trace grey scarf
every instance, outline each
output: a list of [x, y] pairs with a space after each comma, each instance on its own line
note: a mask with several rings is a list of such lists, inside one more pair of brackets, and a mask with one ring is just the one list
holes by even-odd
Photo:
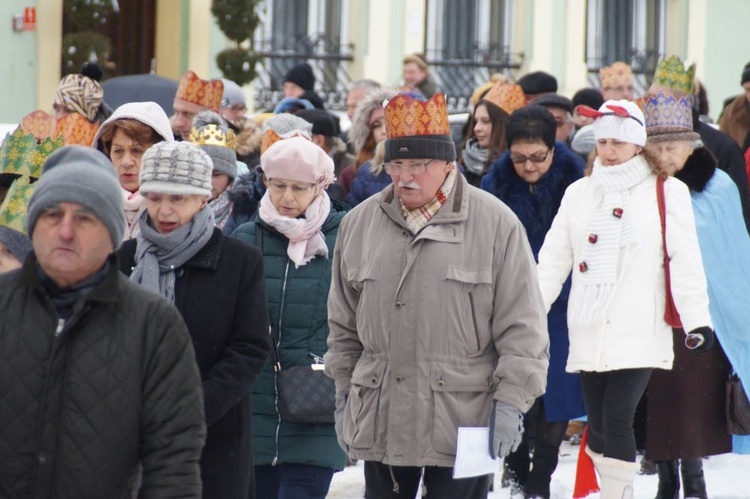
[[489, 153], [489, 150], [480, 146], [479, 145], [476, 138], [471, 138], [465, 145], [462, 155], [463, 166], [470, 172], [477, 175], [485, 173], [485, 168]]
[[171, 301], [175, 302], [175, 270], [192, 258], [195, 254], [207, 244], [213, 234], [214, 224], [213, 212], [207, 205], [197, 213], [192, 220], [167, 235], [161, 234], [154, 229], [149, 222], [148, 211], [144, 212], [139, 220], [140, 232], [137, 238], [137, 246], [135, 256], [136, 265], [130, 277], [131, 280], [159, 293]]

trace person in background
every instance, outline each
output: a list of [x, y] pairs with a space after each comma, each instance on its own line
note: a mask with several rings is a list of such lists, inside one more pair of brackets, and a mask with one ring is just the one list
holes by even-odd
[[217, 113], [221, 106], [224, 90], [223, 80], [201, 80], [194, 71], [188, 70], [181, 78], [173, 103], [175, 113], [171, 119], [172, 126], [177, 137], [184, 141], [189, 141], [195, 115], [204, 110], [211, 110]]
[[[350, 83], [347, 89], [346, 105], [348, 118], [351, 124], [354, 120], [356, 108], [360, 101], [370, 92], [379, 90], [383, 87], [379, 82], [369, 79], [361, 79]], [[339, 135], [347, 146], [347, 150], [349, 154], [355, 154], [355, 150], [349, 138], [349, 129]], [[337, 172], [337, 177], [341, 176]]]
[[246, 118], [245, 114], [247, 110], [245, 94], [241, 87], [233, 81], [222, 77], [223, 89], [222, 98], [219, 112], [224, 119], [231, 123], [236, 125], [243, 122]]
[[524, 74], [516, 83], [523, 89], [527, 100], [527, 104], [531, 104], [537, 98], [547, 94], [553, 94], [557, 93], [558, 87], [557, 79], [552, 75], [543, 71], [537, 71]]
[[[333, 255], [331, 287], [328, 300], [329, 349], [324, 357], [326, 374], [336, 383], [336, 432], [341, 446], [351, 458], [364, 459], [365, 497], [394, 498], [416, 497], [421, 478], [430, 498], [487, 498], [490, 475], [453, 480], [458, 427], [489, 427], [489, 454], [502, 458], [520, 442], [522, 414], [544, 390], [548, 356], [545, 315], [534, 274], [533, 259], [525, 233], [516, 216], [496, 198], [468, 184], [455, 166], [456, 153], [448, 125], [445, 98], [438, 92], [427, 103], [403, 93], [390, 100], [386, 108], [388, 138], [384, 144], [385, 168], [393, 183], [352, 210], [342, 221]], [[433, 113], [430, 122], [415, 119], [429, 110]]]
[[601, 92], [604, 100], [623, 100], [633, 101], [635, 96], [634, 79], [631, 66], [621, 61], [615, 61], [612, 65], [600, 68], [600, 74]]
[[27, 255], [32, 249], [31, 240], [23, 233], [6, 226], [0, 224], [0, 274], [14, 270], [21, 267]]
[[[588, 421], [578, 462], [580, 468], [592, 463], [601, 478], [601, 499], [629, 499], [633, 497], [633, 484], [637, 468], [633, 420], [637, 405], [646, 388], [653, 369], [670, 369], [674, 358], [672, 331], [664, 320], [665, 302], [664, 255], [656, 196], [657, 178], [654, 164], [642, 153], [647, 139], [643, 114], [635, 103], [623, 100], [605, 102], [598, 111], [588, 110], [594, 120], [597, 155], [587, 176], [571, 185], [566, 191], [551, 227], [539, 253], [538, 276], [547, 310], [554, 303], [573, 270], [567, 317], [570, 345], [566, 371], [580, 373]], [[684, 184], [670, 179], [665, 184], [667, 238], [673, 279], [671, 290], [686, 333], [684, 340], [689, 347], [701, 350], [709, 349], [714, 339], [705, 280], [688, 191]]]
[[464, 167], [466, 180], [473, 186], [478, 187], [489, 166], [494, 163], [507, 148], [505, 134], [505, 122], [513, 111], [525, 105], [525, 97], [521, 88], [517, 85], [506, 83], [496, 83], [490, 89], [474, 106], [469, 125], [471, 133], [463, 145], [458, 162]]
[[0, 275], [0, 454], [0, 497], [53, 497], [100, 498], [131, 497], [200, 498], [201, 482], [198, 461], [206, 436], [200, 378], [186, 326], [175, 307], [166, 300], [128, 281], [119, 271], [117, 257], [112, 253], [123, 239], [124, 223], [121, 189], [114, 169], [105, 156], [90, 147], [66, 146], [49, 156], [28, 204], [28, 227], [33, 247], [20, 268]]
[[600, 90], [595, 88], [582, 88], [575, 93], [571, 99], [573, 106], [573, 121], [578, 131], [583, 127], [592, 124], [594, 120], [592, 118], [581, 115], [577, 110], [578, 106], [583, 105], [597, 110], [603, 103], [605, 99], [603, 98]]
[[257, 249], [224, 235], [214, 224], [213, 212], [210, 207], [212, 165], [210, 157], [191, 142], [161, 142], [151, 147], [144, 156], [140, 176], [141, 192], [146, 197], [147, 209], [140, 218], [140, 233], [136, 239], [124, 242], [118, 251], [121, 271], [154, 294], [159, 294], [175, 304], [187, 325], [193, 344], [202, 382], [207, 438], [199, 461], [204, 498], [245, 499], [253, 495], [252, 408], [250, 391], [270, 352], [266, 299], [262, 257]]
[[[580, 157], [569, 150], [564, 143], [554, 141], [557, 128], [555, 119], [544, 107], [533, 105], [513, 111], [505, 125], [505, 135], [509, 149], [491, 166], [487, 175], [482, 179], [481, 188], [505, 203], [519, 218], [524, 227], [535, 259], [554, 218], [567, 187], [583, 176], [584, 164]], [[557, 465], [559, 452], [569, 421], [585, 415], [585, 408], [578, 374], [565, 372], [569, 346], [567, 322], [567, 310], [570, 282], [567, 281], [557, 300], [553, 303], [547, 316], [547, 327], [550, 343], [550, 354], [546, 393], [537, 399], [525, 416], [525, 429], [521, 445], [504, 459], [504, 478], [512, 487], [512, 494], [520, 492], [527, 498], [550, 498], [550, 482]], [[535, 436], [533, 446], [533, 459], [530, 459], [530, 428]]]
[[337, 130], [337, 123], [333, 116], [325, 110], [319, 110], [314, 109], [300, 111], [295, 115], [312, 124], [312, 134], [311, 138], [312, 142], [322, 148], [334, 160], [334, 173], [337, 178], [341, 175], [342, 171], [355, 163], [355, 157], [347, 152], [347, 145], [338, 137]]
[[575, 132], [575, 125], [573, 121], [573, 104], [571, 100], [566, 97], [555, 94], [547, 94], [538, 98], [533, 101], [533, 105], [539, 105], [545, 107], [553, 116], [557, 125], [555, 141], [565, 143], [569, 148], [572, 137]]
[[139, 177], [143, 155], [148, 148], [161, 141], [173, 142], [174, 139], [168, 117], [161, 107], [153, 102], [138, 102], [125, 104], [117, 108], [98, 130], [93, 142], [93, 147], [105, 154], [115, 167], [122, 190], [126, 225], [123, 240], [135, 238], [139, 232], [138, 220], [146, 208], [146, 202], [139, 190], [140, 186]]
[[[346, 212], [336, 209], [325, 190], [334, 181], [332, 160], [321, 148], [303, 137], [295, 137], [273, 143], [262, 157], [262, 168], [267, 189], [262, 199], [256, 221], [241, 225], [232, 236], [259, 248], [263, 256], [272, 338], [276, 345], [282, 369], [298, 365], [307, 366], [326, 353], [328, 332], [326, 305], [331, 276], [331, 258], [339, 225]], [[325, 499], [334, 472], [343, 469], [346, 461], [343, 451], [339, 448], [333, 424], [301, 424], [282, 421], [276, 402], [278, 379], [270, 362], [252, 388], [253, 405], [256, 499]]]
[[425, 58], [424, 54], [418, 53], [412, 53], [406, 55], [403, 59], [403, 86], [402, 91], [407, 91], [416, 92], [428, 99], [434, 95], [437, 91], [437, 86], [430, 74], [428, 65]]
[[725, 108], [719, 121], [719, 127], [721, 131], [729, 135], [738, 145], [744, 153], [750, 149], [750, 61], [744, 67], [741, 74], [740, 84], [744, 92], [738, 96]]
[[283, 83], [283, 94], [285, 98], [295, 98], [308, 101], [315, 108], [320, 109], [324, 109], [324, 103], [320, 96], [314, 90], [316, 80], [311, 66], [305, 62], [292, 67], [285, 75]]

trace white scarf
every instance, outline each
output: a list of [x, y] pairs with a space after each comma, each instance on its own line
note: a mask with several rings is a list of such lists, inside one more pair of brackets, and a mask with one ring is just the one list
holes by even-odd
[[[570, 313], [571, 324], [590, 325], [592, 321], [599, 319], [606, 313], [613, 297], [618, 276], [618, 265], [621, 250], [633, 241], [634, 229], [634, 220], [631, 212], [630, 189], [643, 182], [652, 175], [649, 164], [639, 155], [619, 165], [607, 166], [602, 165], [599, 158], [595, 159], [590, 181], [602, 197], [589, 219], [579, 265], [585, 265], [585, 272], [579, 268], [574, 268], [582, 285]], [[589, 237], [596, 237], [595, 243], [590, 241]]]

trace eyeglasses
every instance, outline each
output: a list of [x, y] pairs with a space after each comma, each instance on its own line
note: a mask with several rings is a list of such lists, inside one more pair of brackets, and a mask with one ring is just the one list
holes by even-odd
[[404, 164], [400, 162], [390, 162], [384, 163], [384, 170], [390, 175], [400, 175], [405, 171], [412, 175], [418, 175], [426, 172], [427, 168], [435, 159], [434, 158], [426, 161], [408, 164]]
[[510, 154], [510, 158], [512, 162], [517, 165], [524, 165], [528, 160], [535, 164], [540, 164], [544, 162], [547, 158], [552, 149], [548, 149], [543, 155], [540, 152], [530, 156], [525, 156]]
[[310, 184], [306, 183], [302, 184], [290, 184], [276, 180], [272, 179], [268, 181], [268, 187], [274, 192], [278, 194], [282, 194], [286, 192], [287, 188], [291, 189], [293, 195], [296, 196], [303, 195], [309, 193], [313, 189], [316, 184]]

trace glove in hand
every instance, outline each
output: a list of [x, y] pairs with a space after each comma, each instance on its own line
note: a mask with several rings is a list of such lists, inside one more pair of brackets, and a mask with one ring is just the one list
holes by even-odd
[[344, 453], [348, 455], [349, 449], [344, 440], [343, 429], [345, 410], [348, 394], [344, 393], [336, 393], [335, 400], [335, 409], [334, 416], [335, 430], [338, 443]]
[[506, 456], [511, 452], [516, 450], [521, 443], [523, 432], [523, 413], [517, 408], [501, 401], [494, 400], [489, 417], [489, 428], [490, 432], [489, 436], [490, 454], [492, 458], [502, 458]]
[[715, 341], [715, 334], [711, 328], [704, 326], [689, 332], [686, 337], [685, 344], [688, 349], [697, 351], [703, 353], [707, 352], [713, 345]]

